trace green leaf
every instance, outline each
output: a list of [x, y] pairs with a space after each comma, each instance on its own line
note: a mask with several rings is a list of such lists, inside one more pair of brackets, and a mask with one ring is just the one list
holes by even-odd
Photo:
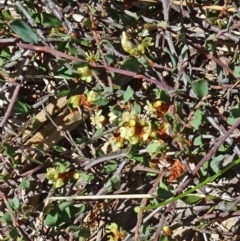
[[18, 102], [15, 102], [13, 109], [13, 112], [17, 114], [28, 114], [31, 109], [31, 106], [20, 101], [16, 101]]
[[234, 71], [234, 76], [235, 78], [239, 78], [240, 76], [240, 66], [235, 66]]
[[65, 202], [62, 202], [59, 206], [59, 208], [62, 212], [63, 211], [68, 207], [72, 206], [73, 204], [73, 202], [69, 201]]
[[76, 225], [72, 225], [68, 226], [66, 230], [67, 230], [67, 232], [73, 231], [77, 231], [80, 230], [80, 227]]
[[201, 121], [197, 120], [192, 120], [191, 123], [192, 127], [193, 127], [198, 130], [201, 123]]
[[63, 67], [57, 71], [56, 75], [62, 77], [66, 79], [72, 79], [73, 77], [73, 73], [71, 69], [69, 68]]
[[36, 13], [33, 9], [28, 9], [29, 11], [30, 16], [34, 19], [35, 23], [40, 24], [41, 24], [40, 13]]
[[52, 14], [48, 14], [48, 13], [43, 12], [42, 11], [41, 16], [42, 23], [44, 27], [57, 28], [61, 26], [62, 25], [62, 21], [58, 19], [54, 16]]
[[1, 57], [0, 59], [0, 67], [2, 67], [4, 63], [4, 61]]
[[93, 102], [97, 105], [100, 106], [104, 106], [108, 104], [109, 102], [109, 101], [106, 97], [102, 96], [99, 96], [97, 100]]
[[89, 45], [89, 41], [83, 40], [80, 41], [81, 45], [88, 47]]
[[222, 164], [221, 166], [223, 159], [224, 161], [224, 155], [220, 155], [212, 159], [211, 163], [210, 161], [210, 166], [212, 170], [216, 173], [217, 173], [221, 170], [222, 166]]
[[77, 215], [78, 215], [85, 212], [86, 208], [86, 206], [84, 203], [82, 206], [81, 205], [79, 209], [76, 214]]
[[4, 213], [4, 214], [0, 219], [2, 222], [6, 222], [6, 223], [11, 225], [12, 224], [12, 220], [10, 215], [7, 211], [7, 213]]
[[98, 128], [92, 137], [93, 139], [98, 138], [101, 136], [104, 130], [104, 128], [99, 128], [99, 130]]
[[26, 22], [21, 19], [15, 19], [9, 23], [9, 27], [24, 41], [29, 43], [33, 43], [37, 44], [38, 43], [38, 39], [36, 34], [35, 34], [31, 28]]
[[90, 18], [85, 18], [84, 25], [87, 29], [91, 29], [91, 23], [92, 25]]
[[141, 207], [140, 206], [136, 206], [135, 208], [134, 206], [134, 212], [138, 214], [139, 213], [141, 212]]
[[117, 169], [118, 165], [119, 164], [115, 161], [111, 161], [109, 162], [105, 165], [104, 166], [102, 170], [101, 169], [101, 173], [105, 173], [107, 174], [111, 173]]
[[73, 233], [74, 238], [77, 238], [81, 237], [85, 239], [78, 239], [82, 241], [89, 238], [90, 237], [90, 233], [88, 229], [84, 227], [81, 227], [81, 230]]
[[141, 112], [141, 107], [138, 103], [134, 101], [133, 109], [135, 114], [135, 115], [139, 115]]
[[195, 111], [194, 116], [194, 117], [200, 121], [202, 121], [202, 111], [198, 109], [198, 110]]
[[144, 154], [134, 154], [131, 158], [131, 160], [135, 160], [134, 161], [142, 163], [149, 159], [148, 154], [146, 153], [142, 153]]
[[169, 189], [167, 185], [162, 181], [160, 183], [160, 188], [163, 190], [169, 191]]
[[110, 65], [116, 62], [116, 56], [113, 54], [106, 54], [105, 56], [106, 62], [107, 60], [108, 65]]
[[165, 47], [163, 50], [164, 52], [168, 53], [171, 59], [173, 66], [173, 68], [176, 68], [177, 67], [176, 56], [171, 53], [168, 48]]
[[16, 239], [18, 236], [18, 232], [16, 227], [14, 227], [10, 230], [9, 235], [12, 239]]
[[104, 88], [104, 89], [102, 93], [104, 95], [108, 94], [107, 95], [114, 93], [113, 92], [113, 91], [111, 87], [108, 87]]
[[192, 82], [192, 87], [194, 92], [199, 99], [201, 99], [208, 94], [208, 81], [204, 79], [199, 79]]
[[211, 201], [216, 200], [219, 198], [210, 194], [207, 194], [204, 199], [207, 201]]
[[4, 174], [6, 175], [1, 175], [0, 181], [1, 180], [5, 181], [3, 182], [8, 182], [9, 181], [11, 177], [10, 174]]
[[207, 51], [211, 53], [212, 54], [214, 54], [216, 50], [217, 44], [217, 42], [215, 41], [206, 41], [206, 45], [205, 43]]
[[139, 17], [135, 11], [131, 16], [132, 17], [136, 19], [137, 21], [139, 18]]
[[30, 183], [29, 179], [26, 179], [22, 180], [23, 181], [19, 184], [19, 188], [22, 189], [29, 189], [30, 185]]
[[2, 58], [4, 58], [9, 59], [10, 57], [10, 53], [9, 49], [2, 49], [1, 52], [1, 54], [0, 54]]
[[80, 179], [85, 182], [89, 182], [92, 178], [92, 177], [83, 172], [81, 172], [80, 175]]
[[3, 10], [1, 13], [4, 17], [6, 20], [14, 20], [14, 19], [11, 15], [10, 11], [8, 10]]
[[193, 127], [198, 130], [200, 125], [201, 125], [202, 121], [202, 112], [200, 110], [196, 110], [194, 114], [194, 119], [190, 122], [192, 126]]
[[224, 144], [220, 145], [220, 147], [218, 149], [219, 152], [225, 152], [229, 149], [229, 145], [225, 144]]
[[240, 104], [237, 104], [237, 105], [233, 107], [230, 111], [230, 114], [227, 120], [227, 122], [229, 125], [233, 125], [240, 116]]
[[17, 211], [18, 210], [20, 206], [20, 202], [18, 198], [15, 197], [11, 200], [9, 200], [9, 205], [10, 205], [12, 209]]
[[122, 69], [124, 69], [135, 72], [136, 73], [140, 71], [140, 66], [137, 60], [138, 59], [133, 58], [129, 58], [127, 59], [122, 63], [121, 68]]
[[167, 235], [161, 235], [160, 239], [158, 240], [161, 241], [169, 241], [169, 239]]
[[130, 144], [130, 145], [127, 151], [127, 156], [130, 160], [136, 152], [137, 148], [138, 148], [138, 144], [132, 145], [134, 144]]
[[60, 153], [64, 151], [64, 150], [61, 146], [57, 145], [56, 145], [54, 146], [53, 147], [53, 148], [55, 151]]
[[184, 41], [186, 38], [186, 34], [184, 33], [180, 33], [177, 37], [177, 41], [180, 42]]
[[78, 54], [78, 50], [77, 47], [75, 47], [73, 43], [70, 41], [72, 40], [68, 41], [68, 42], [65, 47], [66, 48], [75, 56], [79, 55]]
[[196, 146], [198, 146], [202, 145], [202, 136], [200, 135], [194, 139], [194, 143], [192, 143]]
[[189, 49], [188, 47], [189, 46], [185, 44], [183, 47], [182, 46], [180, 57], [181, 55], [182, 59], [184, 59], [186, 55], [187, 54]]
[[157, 142], [152, 143], [148, 144], [148, 145], [146, 149], [148, 153], [156, 153], [160, 152], [162, 147], [161, 143]]
[[63, 159], [56, 159], [58, 160], [54, 161], [53, 165], [57, 167], [58, 167], [59, 171], [62, 173], [66, 172], [69, 168], [70, 164], [70, 162]]
[[2, 143], [2, 147], [4, 148], [3, 155], [10, 157], [11, 157], [13, 160], [16, 155], [16, 148], [6, 143]]
[[134, 93], [133, 88], [132, 90], [131, 86], [128, 86], [127, 89], [124, 94], [123, 99], [123, 103], [125, 104], [127, 102], [133, 97]]
[[139, 63], [144, 67], [147, 68], [149, 67], [149, 63], [145, 56], [142, 56], [141, 54], [141, 56], [137, 58]]
[[69, 94], [70, 92], [70, 90], [68, 89], [61, 91], [58, 93], [57, 92], [57, 96], [58, 98], [63, 97]]
[[202, 195], [193, 194], [190, 194], [186, 195], [186, 196], [182, 198], [182, 202], [183, 201], [187, 204], [194, 204], [198, 202], [204, 198], [206, 196]]
[[52, 226], [53, 228], [56, 224], [58, 220], [59, 215], [57, 214], [59, 213], [51, 213], [53, 214], [48, 214], [45, 220], [44, 219], [44, 224], [51, 227]]
[[157, 26], [163, 29], [166, 29], [167, 27], [167, 21], [161, 21], [159, 22], [158, 22]]
[[115, 105], [111, 107], [110, 106], [110, 111], [119, 118], [121, 117], [123, 112], [120, 106], [119, 105]]
[[164, 182], [162, 180], [160, 183], [160, 186], [157, 191], [157, 197], [162, 200], [166, 200], [172, 197], [173, 195], [168, 189], [168, 188]]
[[160, 100], [170, 104], [171, 102], [171, 98], [167, 92], [161, 89], [154, 89], [153, 91], [155, 95], [157, 100]]

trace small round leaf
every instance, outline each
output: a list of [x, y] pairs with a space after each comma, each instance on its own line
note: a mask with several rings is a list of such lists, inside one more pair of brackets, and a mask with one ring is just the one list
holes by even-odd
[[208, 94], [208, 84], [207, 80], [203, 79], [199, 79], [192, 82], [192, 87], [194, 92], [199, 99], [201, 99]]

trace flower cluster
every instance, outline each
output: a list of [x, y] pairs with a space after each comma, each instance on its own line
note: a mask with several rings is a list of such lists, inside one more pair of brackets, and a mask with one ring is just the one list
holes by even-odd
[[109, 241], [116, 241], [123, 240], [125, 238], [126, 234], [125, 230], [123, 230], [120, 226], [120, 229], [116, 223], [110, 223], [112, 224], [108, 225], [106, 229], [106, 233], [110, 233], [109, 234], [107, 237], [109, 238]]
[[[133, 110], [129, 112], [130, 111], [124, 111], [118, 123], [119, 129], [115, 136], [115, 141], [118, 148], [121, 148], [125, 143], [129, 143], [133, 145], [145, 143], [149, 143], [153, 140], [161, 141], [160, 142], [171, 134], [171, 127], [168, 123], [164, 121], [164, 116], [169, 109], [169, 105], [167, 103], [160, 101], [156, 101], [151, 104], [148, 100], [147, 103], [144, 107], [145, 114], [136, 115]], [[113, 113], [109, 113], [109, 122], [114, 122], [118, 117]]]
[[75, 109], [80, 106], [87, 109], [91, 109], [94, 105], [94, 102], [98, 99], [99, 95], [97, 92], [93, 91], [86, 91], [86, 93], [84, 94], [71, 96], [68, 101], [68, 105], [70, 109]]
[[103, 128], [103, 124], [106, 120], [106, 119], [102, 114], [102, 110], [100, 110], [96, 112], [95, 115], [94, 115], [90, 117], [91, 121], [91, 124], [97, 127], [98, 128]]
[[123, 113], [121, 120], [119, 124], [119, 130], [118, 134], [116, 138], [117, 145], [120, 149], [126, 140], [127, 141], [133, 145], [143, 142], [155, 137], [156, 135], [156, 130], [153, 129], [154, 125], [149, 121], [143, 121], [138, 118], [137, 115], [132, 112], [127, 111]]
[[77, 72], [81, 75], [81, 79], [87, 82], [88, 83], [90, 83], [92, 80], [93, 76], [92, 72], [89, 68], [88, 66], [84, 66], [86, 67], [81, 67], [77, 69]]
[[57, 167], [52, 167], [47, 169], [46, 178], [52, 182], [55, 188], [59, 188], [63, 186], [65, 181], [70, 178], [78, 179], [79, 178], [79, 174], [78, 173], [66, 171], [64, 172], [61, 171], [61, 168]]
[[145, 37], [142, 41], [141, 43], [136, 46], [134, 46], [132, 42], [131, 42], [128, 34], [124, 31], [123, 30], [121, 37], [120, 36], [122, 48], [124, 49], [124, 51], [128, 53], [132, 56], [137, 56], [144, 55], [145, 53], [145, 51], [148, 47], [153, 45], [152, 38], [148, 37]]

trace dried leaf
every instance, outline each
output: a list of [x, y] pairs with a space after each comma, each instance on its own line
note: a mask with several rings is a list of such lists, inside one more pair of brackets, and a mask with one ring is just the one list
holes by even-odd
[[173, 165], [174, 166], [172, 166], [169, 168], [168, 169], [170, 172], [170, 176], [168, 177], [168, 181], [171, 182], [177, 179], [186, 169], [185, 165], [178, 159], [176, 159]]

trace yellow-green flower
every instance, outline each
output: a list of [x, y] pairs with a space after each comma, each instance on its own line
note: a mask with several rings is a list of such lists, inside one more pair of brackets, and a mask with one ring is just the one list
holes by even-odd
[[105, 117], [101, 114], [102, 112], [102, 110], [99, 110], [99, 111], [95, 113], [95, 115], [90, 118], [91, 120], [92, 125], [96, 126], [98, 128], [103, 128], [103, 122], [105, 121]]
[[94, 63], [97, 62], [97, 61], [99, 57], [99, 53], [97, 51], [97, 54], [90, 53], [90, 54], [87, 52], [85, 52], [85, 56], [86, 60], [90, 63]]
[[98, 99], [99, 95], [98, 93], [92, 90], [86, 93], [87, 97], [87, 102], [90, 102], [88, 103], [96, 101]]
[[80, 104], [80, 96], [78, 95], [74, 95], [76, 96], [71, 96], [68, 101], [68, 104], [71, 104], [71, 106], [73, 109], [77, 108]]
[[64, 184], [64, 182], [62, 178], [58, 178], [54, 183], [54, 187], [57, 188], [59, 188], [63, 186]]
[[143, 141], [149, 140], [148, 139], [152, 132], [152, 127], [151, 123], [147, 123], [145, 127], [143, 129], [144, 134], [142, 136]]
[[47, 168], [46, 178], [51, 181], [53, 182], [57, 180], [55, 179], [57, 179], [59, 174], [59, 170], [56, 168]]
[[149, 37], [145, 37], [142, 42], [142, 45], [145, 47], [153, 46], [154, 45], [153, 38]]
[[112, 123], [117, 119], [117, 115], [116, 115], [111, 112], [108, 114], [109, 118], [109, 122]]
[[134, 47], [132, 43], [129, 39], [129, 38], [128, 34], [124, 31], [123, 30], [121, 37], [120, 36], [121, 42], [122, 48], [123, 48], [125, 52], [129, 53]]
[[120, 124], [119, 125], [121, 126], [125, 123], [129, 122], [131, 120], [136, 120], [137, 118], [135, 114], [131, 113], [130, 113], [126, 111], [126, 112], [123, 113]]
[[144, 108], [147, 112], [148, 113], [152, 114], [156, 113], [157, 109], [156, 111], [156, 107], [155, 109], [152, 104], [147, 100], [146, 103], [147, 101], [147, 105], [144, 106]]
[[81, 67], [77, 69], [77, 72], [81, 75], [81, 79], [87, 81], [85, 82], [90, 83], [92, 81], [92, 77], [93, 77], [92, 73], [88, 66], [84, 66], [86, 67]]
[[135, 135], [130, 138], [129, 139], [129, 143], [133, 145], [136, 145], [139, 141], [139, 136]]
[[125, 139], [128, 140], [132, 137], [134, 136], [135, 132], [135, 127], [120, 127], [119, 131], [120, 133], [120, 137]]

